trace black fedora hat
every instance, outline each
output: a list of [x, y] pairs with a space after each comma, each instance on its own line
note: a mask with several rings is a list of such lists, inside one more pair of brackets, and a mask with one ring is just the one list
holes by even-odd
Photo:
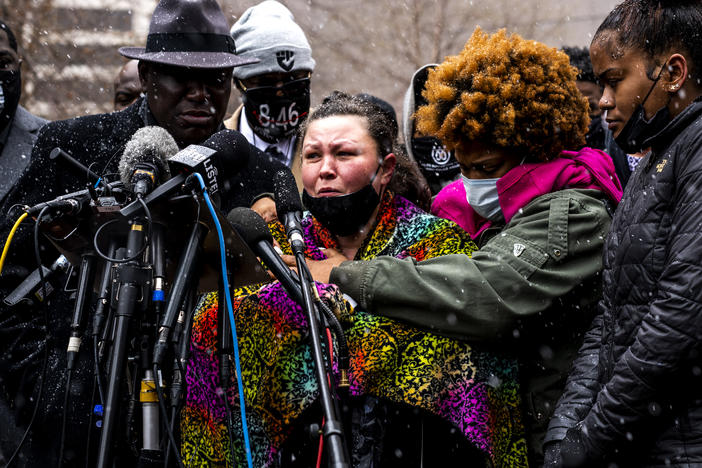
[[153, 13], [145, 48], [131, 47], [123, 47], [118, 50], [123, 56], [134, 59], [185, 67], [202, 68], [228, 68], [257, 62], [257, 59], [237, 56], [234, 42], [230, 34], [226, 19], [216, 0], [160, 0]]

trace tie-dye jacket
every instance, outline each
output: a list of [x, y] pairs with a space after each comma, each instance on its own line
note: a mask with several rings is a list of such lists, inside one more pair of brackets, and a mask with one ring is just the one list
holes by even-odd
[[[443, 418], [451, 423], [496, 466], [526, 466], [526, 449], [521, 421], [516, 362], [493, 352], [478, 350], [466, 343], [433, 334], [390, 319], [348, 309], [334, 285], [318, 285], [320, 294], [334, 303], [345, 330], [350, 355], [349, 396], [366, 395], [420, 408]], [[234, 300], [235, 319], [241, 357], [248, 426], [255, 467], [276, 466], [280, 448], [302, 412], [315, 401], [318, 389], [307, 334], [307, 319], [301, 308], [289, 298], [278, 283], [238, 292]], [[186, 466], [233, 466], [221, 386], [219, 380], [217, 342], [217, 295], [213, 293], [203, 298], [195, 315], [192, 332], [190, 361], [187, 367], [187, 394], [181, 422], [182, 441], [181, 452]], [[470, 254], [476, 247], [467, 234], [452, 222], [427, 214], [403, 198], [386, 192], [381, 202], [376, 225], [357, 253], [356, 260], [366, 260], [382, 255], [421, 260], [449, 254]], [[302, 221], [308, 258], [325, 259], [324, 249], [338, 247], [331, 233], [308, 214]], [[244, 462], [236, 380], [228, 385], [227, 395], [233, 416], [234, 452], [238, 467]], [[290, 251], [281, 224], [272, 224], [272, 230], [284, 251]]]

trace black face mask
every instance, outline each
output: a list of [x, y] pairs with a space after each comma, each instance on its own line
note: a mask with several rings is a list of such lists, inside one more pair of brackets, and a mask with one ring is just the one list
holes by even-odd
[[303, 190], [302, 200], [304, 205], [317, 220], [333, 234], [339, 236], [348, 236], [356, 233], [367, 223], [380, 201], [380, 197], [373, 187], [371, 182], [360, 190], [349, 194], [331, 197], [313, 197]]
[[[310, 78], [303, 78], [285, 83], [281, 87], [267, 86], [246, 89], [243, 94], [244, 110], [248, 122], [255, 134], [268, 143], [274, 143], [293, 134], [306, 117], [310, 108]], [[282, 91], [281, 96], [277, 95]]]
[[664, 64], [644, 99], [626, 123], [615, 140], [618, 146], [628, 154], [636, 153], [642, 150], [642, 146], [645, 140], [661, 131], [671, 121], [670, 112], [667, 104], [658, 110], [650, 120], [646, 120], [645, 115], [644, 105], [657, 83], [666, 64]]
[[6, 71], [0, 71], [0, 130], [5, 128], [14, 116], [16, 109], [18, 105], [21, 93], [21, 74], [19, 70], [13, 71]]

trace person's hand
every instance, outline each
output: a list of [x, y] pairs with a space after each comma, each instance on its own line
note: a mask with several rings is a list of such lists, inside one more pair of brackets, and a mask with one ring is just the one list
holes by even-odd
[[546, 444], [544, 448], [544, 468], [563, 468], [563, 464], [561, 454], [561, 441], [553, 441]]
[[564, 439], [560, 444], [560, 451], [562, 463], [562, 466], [566, 468], [578, 468], [588, 466], [588, 455], [582, 440], [582, 434], [580, 426], [576, 425], [568, 430]]
[[268, 196], [264, 196], [254, 202], [250, 208], [262, 217], [266, 223], [277, 220], [277, 215], [276, 206], [274, 200]]
[[[334, 249], [326, 249], [324, 252], [328, 259], [315, 261], [315, 260], [306, 259], [306, 262], [314, 280], [323, 283], [329, 283], [330, 273], [333, 268], [348, 260], [342, 253]], [[286, 264], [292, 268], [296, 269], [295, 257], [292, 255], [282, 255], [281, 257]]]

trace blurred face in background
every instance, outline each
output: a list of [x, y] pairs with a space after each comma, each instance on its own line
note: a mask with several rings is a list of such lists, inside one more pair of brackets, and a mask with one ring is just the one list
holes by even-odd
[[591, 118], [599, 116], [602, 112], [599, 106], [599, 101], [602, 96], [602, 88], [596, 83], [588, 81], [577, 80], [576, 82], [576, 86], [588, 101], [590, 110], [589, 114]]
[[310, 76], [312, 72], [302, 70], [286, 73], [267, 73], [250, 77], [245, 79], [237, 80], [237, 87], [242, 93], [245, 116], [254, 133], [267, 142], [276, 142], [293, 135], [305, 119], [310, 109]]
[[0, 130], [4, 129], [12, 119], [18, 106], [21, 93], [21, 73], [20, 71], [21, 61], [16, 51], [10, 46], [9, 38], [6, 32], [0, 28]]
[[138, 71], [138, 60], [130, 60], [122, 67], [114, 82], [114, 110], [119, 111], [124, 109], [133, 103], [142, 93], [142, 89]]

